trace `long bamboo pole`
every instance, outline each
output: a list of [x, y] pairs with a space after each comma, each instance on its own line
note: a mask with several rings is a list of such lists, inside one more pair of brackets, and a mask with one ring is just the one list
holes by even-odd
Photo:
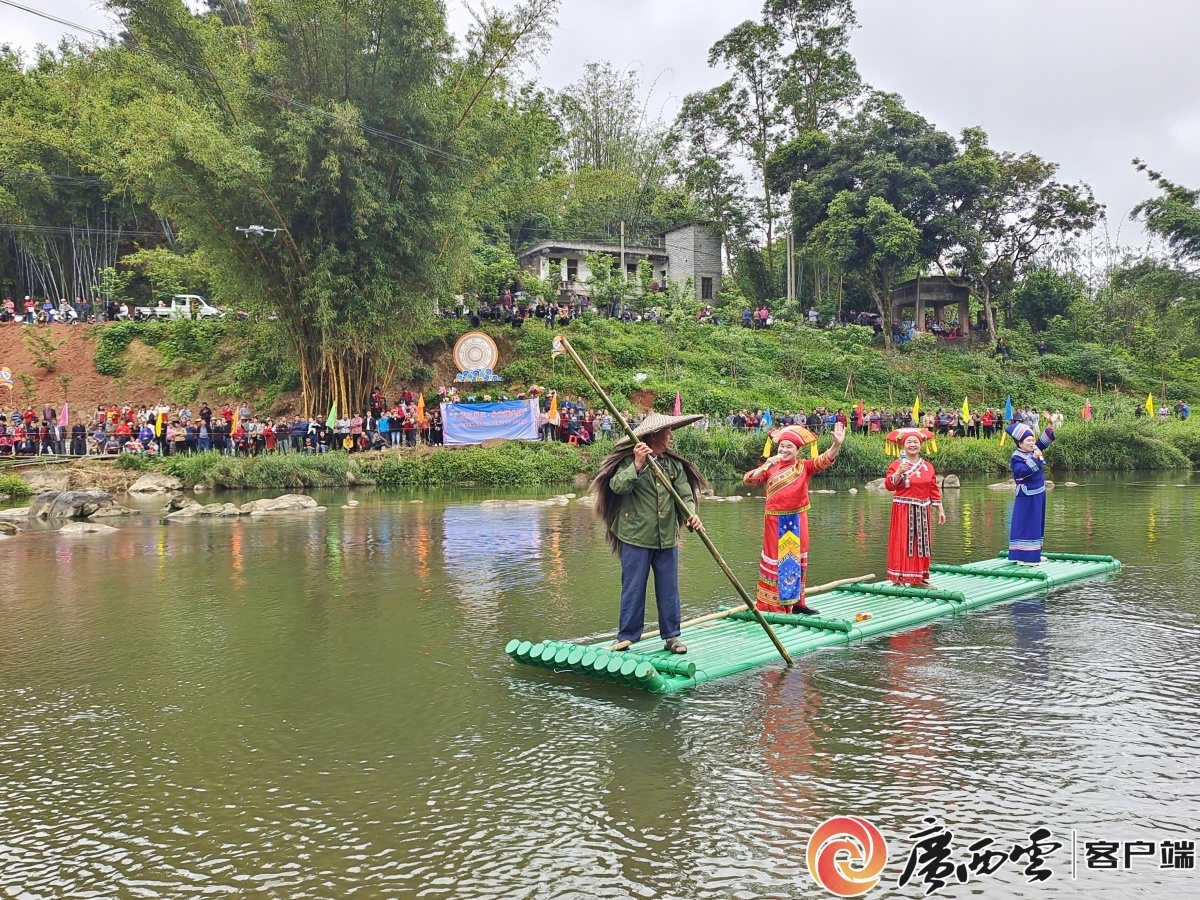
[[[793, 660], [744, 588], [703, 529], [696, 529], [696, 533], [766, 633], [788, 666], [794, 665]], [[626, 419], [597, 381], [566, 338], [560, 335], [555, 338], [555, 344], [561, 347], [571, 358], [624, 432], [635, 445], [640, 440]], [[685, 503], [652, 456], [646, 459], [654, 476], [670, 495], [677, 509], [686, 516], [690, 514]]]
[[[804, 591], [806, 599], [813, 596], [833, 590], [844, 585], [871, 581], [875, 579], [874, 573], [867, 575], [833, 581], [807, 589]], [[681, 624], [681, 629], [726, 618], [734, 614], [747, 611], [749, 607], [746, 605], [742, 605], [686, 621]], [[643, 634], [642, 640], [660, 635], [659, 629]]]

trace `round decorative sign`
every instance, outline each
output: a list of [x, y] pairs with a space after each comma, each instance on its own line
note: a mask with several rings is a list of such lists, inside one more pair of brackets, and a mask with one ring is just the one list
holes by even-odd
[[495, 368], [498, 361], [498, 349], [496, 344], [489, 335], [479, 332], [470, 332], [462, 336], [457, 342], [453, 351], [453, 358], [459, 370], [463, 372], [486, 369], [490, 370]]

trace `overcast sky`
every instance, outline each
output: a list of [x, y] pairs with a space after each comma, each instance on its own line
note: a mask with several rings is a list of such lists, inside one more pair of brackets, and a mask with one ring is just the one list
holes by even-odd
[[[1060, 164], [1060, 178], [1087, 181], [1108, 209], [1110, 235], [1124, 243], [1139, 240], [1139, 230], [1121, 222], [1133, 205], [1153, 194], [1150, 183], [1129, 164], [1136, 155], [1175, 181], [1200, 189], [1200, 64], [1195, 51], [1200, 32], [1200, 4], [1192, 0], [1006, 0], [856, 0], [860, 25], [851, 44], [864, 80], [876, 88], [901, 94], [909, 106], [951, 134], [971, 125], [983, 126], [997, 149], [1034, 152]], [[657, 82], [651, 104], [670, 120], [684, 94], [717, 85], [722, 75], [706, 65], [708, 48], [738, 22], [760, 15], [760, 0], [563, 0], [553, 46], [541, 65], [540, 80], [556, 89], [579, 79], [585, 61], [601, 59], [640, 69], [645, 83]], [[39, 42], [54, 44], [66, 28], [0, 4], [0, 40], [29, 49]], [[27, 5], [97, 29], [108, 26], [98, 4], [89, 0], [20, 0]], [[469, 21], [463, 0], [447, 0], [452, 27], [461, 31]], [[514, 0], [496, 0], [502, 8]]]

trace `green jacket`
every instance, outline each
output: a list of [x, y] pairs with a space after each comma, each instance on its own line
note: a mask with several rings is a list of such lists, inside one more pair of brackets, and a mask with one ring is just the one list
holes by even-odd
[[633, 456], [620, 465], [609, 482], [609, 488], [622, 498], [620, 511], [611, 530], [622, 543], [650, 549], [667, 549], [676, 544], [679, 538], [679, 526], [695, 513], [695, 505], [690, 484], [682, 465], [674, 459], [661, 455], [654, 458], [684, 502], [688, 512], [686, 516], [680, 514], [666, 489], [661, 485], [648, 464], [639, 472], [635, 469]]

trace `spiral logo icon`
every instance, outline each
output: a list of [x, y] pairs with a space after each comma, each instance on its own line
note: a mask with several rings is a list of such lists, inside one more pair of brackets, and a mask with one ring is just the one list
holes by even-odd
[[807, 862], [810, 873], [817, 883], [831, 893], [841, 897], [855, 897], [866, 893], [879, 883], [881, 873], [887, 861], [888, 849], [882, 834], [871, 822], [857, 816], [835, 816], [820, 824], [813, 833], [807, 848]]

